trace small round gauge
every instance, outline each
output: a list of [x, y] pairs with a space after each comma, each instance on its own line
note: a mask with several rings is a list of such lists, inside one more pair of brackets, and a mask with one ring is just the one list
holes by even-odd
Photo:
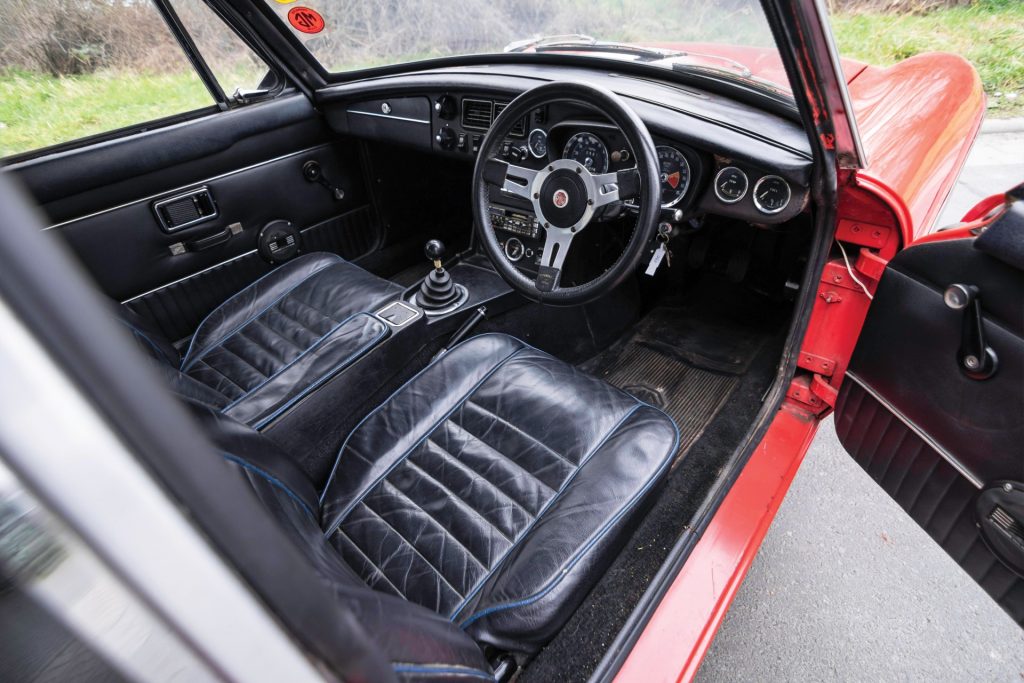
[[599, 174], [607, 172], [609, 164], [609, 154], [607, 148], [597, 136], [589, 132], [582, 132], [574, 135], [568, 140], [563, 152], [563, 158], [570, 159], [576, 161], [585, 167], [592, 173]]
[[542, 129], [537, 128], [532, 130], [529, 135], [528, 142], [528, 147], [531, 154], [536, 158], [546, 158], [548, 153], [547, 136], [546, 132]]
[[733, 166], [729, 166], [720, 170], [716, 176], [714, 185], [715, 193], [719, 200], [725, 203], [731, 204], [739, 201], [746, 195], [749, 183], [748, 178], [742, 170]]
[[677, 149], [667, 146], [658, 146], [656, 150], [660, 169], [661, 191], [661, 203], [663, 208], [669, 208], [678, 204], [685, 194], [688, 188], [690, 180], [690, 168], [686, 157]]
[[767, 175], [758, 180], [754, 187], [753, 194], [753, 201], [758, 210], [766, 214], [775, 214], [784, 210], [789, 204], [791, 197], [791, 188], [783, 178], [773, 175]]

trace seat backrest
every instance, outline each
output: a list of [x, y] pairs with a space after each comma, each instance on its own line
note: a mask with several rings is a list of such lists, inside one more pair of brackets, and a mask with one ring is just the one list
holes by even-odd
[[272, 440], [249, 427], [206, 406], [187, 402], [226, 463], [248, 483], [256, 496], [293, 539], [315, 570], [334, 591], [341, 603], [350, 609], [363, 628], [390, 659], [403, 680], [414, 679], [419, 675], [429, 679], [455, 672], [491, 677], [490, 668], [479, 647], [467, 634], [443, 617], [416, 604], [370, 589], [345, 563], [337, 552], [326, 540], [320, 524], [319, 496], [316, 487], [300, 469]]

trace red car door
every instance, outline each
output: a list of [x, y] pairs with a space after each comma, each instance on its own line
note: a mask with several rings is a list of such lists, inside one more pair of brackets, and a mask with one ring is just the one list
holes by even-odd
[[910, 246], [892, 259], [880, 281], [836, 404], [835, 424], [841, 442], [852, 457], [980, 585], [1019, 623], [1024, 625], [1024, 200], [1024, 185], [1007, 194], [1009, 206], [1001, 217], [977, 237], [967, 231], [953, 231], [954, 239], [935, 239]]

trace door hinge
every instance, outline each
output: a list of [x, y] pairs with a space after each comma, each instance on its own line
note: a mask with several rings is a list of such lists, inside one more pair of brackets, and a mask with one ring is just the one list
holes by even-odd
[[809, 408], [817, 415], [821, 415], [834, 407], [839, 392], [820, 374], [801, 374], [794, 377], [787, 391], [787, 396]]

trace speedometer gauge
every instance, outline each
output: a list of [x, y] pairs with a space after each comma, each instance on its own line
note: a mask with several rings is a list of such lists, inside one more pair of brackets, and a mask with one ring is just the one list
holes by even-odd
[[583, 132], [573, 135], [568, 141], [563, 152], [563, 158], [574, 160], [588, 169], [591, 173], [600, 174], [607, 172], [609, 164], [609, 154], [607, 148], [597, 136], [588, 132]]
[[656, 150], [660, 169], [661, 193], [661, 204], [663, 208], [669, 208], [676, 205], [684, 196], [688, 188], [690, 180], [690, 168], [686, 157], [677, 149], [667, 146], [658, 146]]

